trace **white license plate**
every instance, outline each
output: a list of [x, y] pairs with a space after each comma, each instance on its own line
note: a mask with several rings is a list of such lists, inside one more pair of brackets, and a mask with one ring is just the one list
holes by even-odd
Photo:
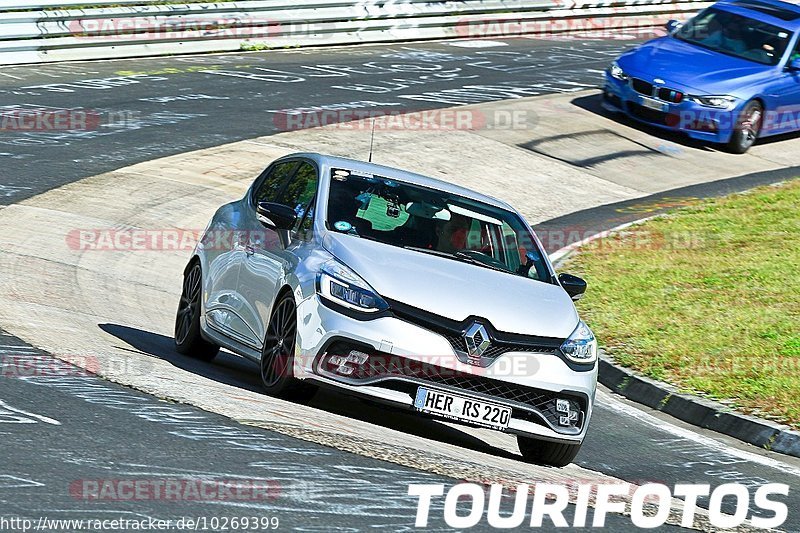
[[654, 99], [645, 97], [641, 97], [641, 105], [648, 108], [664, 112], [667, 112], [669, 108], [669, 105]]
[[511, 408], [502, 406], [433, 389], [418, 387], [414, 405], [418, 411], [437, 415], [456, 420], [465, 421], [495, 429], [504, 429], [508, 427], [511, 415]]

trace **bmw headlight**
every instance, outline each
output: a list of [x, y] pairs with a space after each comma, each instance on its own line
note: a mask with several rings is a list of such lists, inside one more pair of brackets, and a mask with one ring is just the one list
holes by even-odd
[[581, 320], [576, 328], [570, 336], [561, 346], [560, 350], [570, 361], [581, 364], [593, 364], [597, 359], [597, 341], [590, 328]]
[[332, 260], [323, 264], [318, 275], [317, 290], [321, 297], [344, 307], [358, 311], [370, 313], [382, 311], [388, 309], [388, 304], [359, 276], [352, 270], [339, 262]]
[[621, 81], [628, 81], [629, 77], [623, 70], [615, 60], [610, 66], [608, 70], [609, 75], [614, 78]]
[[703, 106], [719, 109], [730, 109], [736, 100], [736, 97], [725, 95], [715, 95], [703, 96], [691, 95], [688, 96], [689, 100]]

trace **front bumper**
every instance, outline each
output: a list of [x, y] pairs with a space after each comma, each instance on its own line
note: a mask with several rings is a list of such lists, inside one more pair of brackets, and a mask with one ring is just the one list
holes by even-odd
[[[644, 94], [635, 90], [631, 81], [622, 81], [612, 77], [606, 72], [606, 81], [603, 93], [603, 108], [615, 112], [621, 112], [635, 120], [662, 129], [684, 133], [691, 138], [703, 141], [717, 143], [728, 143], [735, 130], [739, 109], [722, 110], [703, 106], [685, 98], [679, 103], [653, 98], [651, 94]], [[649, 97], [662, 105], [663, 109], [654, 109], [643, 105], [644, 99]]]
[[[420, 385], [511, 407], [513, 412], [506, 432], [529, 437], [567, 443], [580, 443], [585, 436], [591, 416], [597, 381], [597, 363], [590, 368], [575, 369], [554, 353], [541, 353], [505, 351], [486, 368], [463, 363], [447, 336], [395, 316], [386, 316], [370, 320], [357, 320], [324, 305], [316, 295], [301, 302], [298, 308], [298, 349], [295, 360], [294, 373], [296, 377], [405, 409], [414, 409], [414, 397]], [[370, 355], [364, 371], [347, 376], [338, 374], [325, 364], [329, 356], [349, 347]], [[555, 405], [557, 399], [568, 399], [580, 412], [579, 419], [571, 426], [561, 427]]]

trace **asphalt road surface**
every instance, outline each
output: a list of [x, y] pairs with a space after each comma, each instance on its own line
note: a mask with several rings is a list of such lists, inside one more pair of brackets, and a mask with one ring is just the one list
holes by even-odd
[[[0, 109], [7, 114], [30, 108], [85, 110], [98, 118], [97, 127], [79, 131], [0, 131], [0, 205], [12, 203], [73, 181], [145, 160], [286, 130], [276, 111], [291, 109], [391, 108], [409, 111], [592, 88], [600, 83], [602, 70], [628, 41], [538, 41], [521, 39], [488, 48], [464, 47], [463, 43], [436, 43], [149, 59], [10, 68], [0, 70]], [[25, 516], [69, 517], [141, 515], [167, 517], [247, 514], [249, 507], [220, 502], [221, 511], [200, 503], [86, 501], [69, 493], [69, 482], [90, 478], [144, 478], [169, 475], [223, 476], [277, 480], [281, 491], [277, 500], [257, 503], [260, 513], [273, 513], [287, 526], [328, 531], [333, 527], [365, 529], [411, 525], [416, 505], [405, 493], [409, 482], [455, 482], [428, 474], [328, 449], [254, 428], [247, 428], [187, 406], [179, 406], [178, 423], [168, 415], [145, 419], [141, 413], [82, 398], [67, 381], [59, 387], [55, 378], [25, 378], [0, 376], [0, 399], [32, 421], [0, 425], [4, 458], [0, 479], [0, 501], [3, 513]], [[774, 481], [798, 487], [800, 461], [748, 447], [729, 438], [696, 429], [623, 401], [604, 402], [609, 393], [601, 391], [588, 438], [576, 463], [633, 482], [720, 484], [733, 481], [755, 486]], [[381, 409], [327, 397], [316, 401], [330, 411], [414, 432], [417, 420], [404, 414], [388, 417]], [[131, 404], [177, 408], [151, 397], [83, 375], [80, 383], [92, 382]], [[243, 362], [237, 366], [209, 365], [223, 382], [248, 389], [258, 386]], [[160, 358], [174, 357], [166, 339], [123, 339]], [[427, 438], [455, 440], [468, 448], [477, 444], [433, 423], [423, 426]], [[789, 499], [790, 517], [785, 529], [800, 532], [800, 498], [792, 491]], [[600, 224], [609, 222], [613, 206], [574, 215]], [[36, 350], [12, 347], [19, 342], [2, 336], [6, 355], [36, 356]], [[219, 430], [212, 438], [187, 438], [185, 422], [191, 426]], [[693, 195], [718, 194], [733, 187], [716, 185], [717, 190], [693, 191]], [[613, 530], [630, 528], [630, 522], [620, 518]]]
[[7, 115], [33, 108], [84, 111], [91, 115], [88, 128], [78, 131], [0, 131], [0, 202], [14, 201], [84, 177], [158, 157], [284, 131], [288, 125], [276, 111], [308, 108], [339, 109], [419, 110], [590, 88], [597, 85], [601, 72], [626, 44], [615, 42], [534, 41], [525, 39], [511, 45], [488, 48], [463, 48], [444, 43], [311, 50], [148, 59], [4, 68], [0, 74], [0, 111]]
[[[28, 519], [46, 531], [78, 531], [75, 521], [114, 520], [195, 521], [204, 530], [220, 530], [256, 516], [260, 527], [241, 528], [250, 531], [412, 531], [414, 526], [418, 498], [407, 495], [410, 483], [454, 485], [456, 480], [344, 452], [234, 422], [190, 406], [171, 403], [100, 379], [0, 332], [0, 439], [4, 459], [0, 469], [0, 517]], [[450, 531], [443, 519], [443, 502], [440, 497], [432, 500], [427, 531]], [[609, 513], [605, 525], [615, 531], [634, 531], [629, 518]], [[505, 516], [513, 510], [514, 499], [508, 494], [500, 508]], [[563, 515], [571, 524], [576, 510], [571, 505]], [[469, 508], [461, 504], [457, 512], [468, 515]], [[200, 498], [201, 483], [209, 497]], [[666, 525], [665, 531], [682, 529]], [[545, 523], [544, 531], [556, 530]]]

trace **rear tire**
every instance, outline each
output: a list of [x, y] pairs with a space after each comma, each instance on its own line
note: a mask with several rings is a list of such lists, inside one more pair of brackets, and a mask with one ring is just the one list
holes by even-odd
[[570, 444], [558, 443], [518, 436], [517, 439], [518, 445], [523, 457], [527, 462], [562, 467], [566, 466], [572, 462], [581, 448], [581, 444]]
[[295, 378], [293, 374], [294, 356], [296, 347], [297, 325], [297, 314], [296, 305], [291, 293], [286, 293], [276, 302], [267, 327], [260, 365], [262, 384], [266, 392], [270, 395], [304, 403], [311, 399], [317, 391], [317, 387], [303, 382]]
[[202, 289], [202, 269], [199, 262], [194, 262], [184, 275], [183, 287], [175, 322], [174, 343], [176, 352], [205, 361], [212, 361], [219, 352], [220, 347], [202, 338], [200, 324], [201, 304], [200, 300]]
[[737, 119], [735, 128], [727, 147], [729, 151], [735, 154], [743, 154], [749, 150], [755, 143], [758, 138], [761, 129], [763, 116], [763, 106], [757, 101], [752, 101], [747, 103]]

